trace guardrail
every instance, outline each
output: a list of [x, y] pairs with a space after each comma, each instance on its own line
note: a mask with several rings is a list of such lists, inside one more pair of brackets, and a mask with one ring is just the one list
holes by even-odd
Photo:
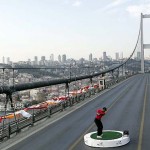
[[10, 138], [10, 137], [12, 134], [20, 132], [23, 129], [30, 126], [31, 126], [35, 125], [33, 124], [47, 117], [50, 118], [51, 116], [52, 115], [58, 112], [61, 112], [68, 107], [72, 107], [71, 106], [80, 102], [87, 99], [88, 98], [105, 89], [108, 88], [113, 85], [131, 76], [126, 76], [115, 79], [114, 79], [110, 81], [106, 82], [106, 84], [104, 88], [102, 89], [98, 88], [94, 88], [87, 91], [89, 92], [82, 93], [77, 95], [77, 96], [72, 97], [71, 96], [69, 100], [65, 101], [53, 106], [46, 108], [48, 109], [40, 110], [32, 114], [32, 117], [28, 118], [30, 119], [24, 118], [22, 118], [15, 121], [10, 122], [6, 124], [2, 127], [1, 125], [0, 130], [0, 140], [4, 140], [6, 138]]

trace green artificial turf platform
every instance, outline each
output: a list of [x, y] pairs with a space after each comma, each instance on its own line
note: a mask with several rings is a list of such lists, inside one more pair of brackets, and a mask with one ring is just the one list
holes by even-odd
[[115, 131], [104, 131], [102, 137], [103, 138], [97, 138], [97, 133], [93, 133], [91, 136], [92, 139], [101, 140], [110, 140], [117, 139], [122, 137], [122, 133]]

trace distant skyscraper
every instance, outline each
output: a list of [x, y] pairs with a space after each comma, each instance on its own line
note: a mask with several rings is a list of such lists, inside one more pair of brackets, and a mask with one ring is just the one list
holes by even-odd
[[97, 63], [98, 59], [97, 58], [93, 58], [93, 62], [96, 63]]
[[30, 64], [31, 64], [31, 59], [28, 59], [27, 63]]
[[41, 61], [45, 61], [45, 56], [41, 56]]
[[7, 57], [7, 64], [10, 64], [10, 59], [11, 58]]
[[3, 64], [5, 64], [5, 57], [3, 55]]
[[62, 62], [65, 63], [66, 61], [66, 54], [62, 55]]
[[45, 57], [46, 56], [41, 56], [40, 66], [41, 65], [45, 65], [46, 60]]
[[123, 59], [123, 52], [121, 52], [120, 55], [120, 59]]
[[50, 57], [50, 61], [54, 61], [54, 54], [51, 54]]
[[37, 65], [38, 63], [38, 57], [36, 56], [34, 56], [34, 64]]
[[61, 55], [58, 55], [58, 61], [61, 62]]
[[119, 53], [117, 51], [116, 56], [116, 60], [119, 60]]
[[79, 61], [80, 64], [83, 64], [85, 60], [84, 58], [80, 58]]
[[106, 52], [103, 52], [103, 61], [106, 61], [107, 59], [107, 57]]
[[89, 61], [92, 61], [92, 53], [90, 53], [89, 57]]

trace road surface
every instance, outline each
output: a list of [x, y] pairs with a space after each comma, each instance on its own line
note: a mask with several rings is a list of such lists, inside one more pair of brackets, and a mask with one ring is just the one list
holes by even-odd
[[[150, 136], [149, 132], [150, 122], [149, 115], [150, 117], [150, 74], [139, 74], [128, 79], [115, 87], [112, 87], [92, 100], [81, 107], [78, 108], [78, 109], [73, 106], [74, 111], [62, 118], [43, 129], [11, 147], [5, 147], [11, 150], [90, 150], [95, 149], [93, 150], [105, 149], [103, 148], [93, 148], [89, 147], [84, 144], [83, 137], [86, 133], [95, 131], [96, 127], [94, 123], [94, 120], [97, 108], [106, 107], [108, 108], [108, 112], [103, 118], [102, 120], [105, 130], [129, 130], [131, 140], [130, 143], [124, 146], [115, 149], [122, 150], [148, 150], [150, 146], [150, 141], [149, 143]], [[107, 150], [114, 150], [114, 148], [107, 148]]]

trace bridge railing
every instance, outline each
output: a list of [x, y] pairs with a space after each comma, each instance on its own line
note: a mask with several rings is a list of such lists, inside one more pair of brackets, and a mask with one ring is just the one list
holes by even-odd
[[2, 140], [6, 138], [10, 138], [12, 134], [20, 132], [23, 129], [30, 126], [31, 126], [35, 125], [33, 124], [45, 118], [50, 118], [53, 114], [61, 112], [69, 107], [89, 98], [94, 95], [107, 88], [108, 88], [113, 85], [119, 82], [124, 80], [131, 76], [123, 76], [125, 77], [121, 77], [116, 80], [116, 79], [111, 80], [106, 82], [106, 85], [104, 89], [96, 88], [91, 89], [86, 92], [82, 93], [79, 94], [73, 97], [70, 97], [70, 99], [57, 104], [47, 108], [48, 109], [40, 110], [38, 111], [33, 113], [31, 117], [29, 119], [25, 118], [18, 119], [15, 121], [10, 122], [5, 124], [4, 126], [0, 126], [0, 139]]

